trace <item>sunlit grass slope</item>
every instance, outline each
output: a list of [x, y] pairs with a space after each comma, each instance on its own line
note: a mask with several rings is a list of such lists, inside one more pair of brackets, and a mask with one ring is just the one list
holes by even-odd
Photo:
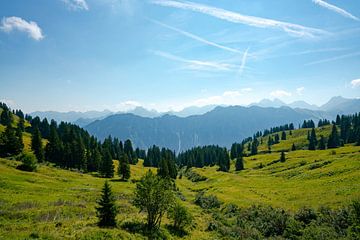
[[224, 202], [229, 202], [237, 204], [241, 206], [248, 206], [252, 204], [267, 204], [291, 210], [295, 210], [303, 206], [317, 207], [321, 205], [325, 205], [335, 207], [348, 202], [351, 200], [360, 198], [360, 147], [347, 146], [334, 150], [322, 150], [312, 151], [303, 150], [286, 153], [287, 159], [285, 163], [272, 163], [280, 158], [280, 153], [263, 154], [245, 158], [245, 170], [240, 172], [235, 172], [233, 164], [231, 171], [227, 173], [217, 171], [217, 167], [209, 167], [201, 169], [194, 169], [195, 172], [208, 178], [206, 181], [194, 183], [186, 179], [178, 180], [178, 184], [188, 197], [195, 196], [196, 192], [204, 190], [219, 197]]
[[[32, 173], [19, 171], [15, 168], [18, 162], [10, 160], [0, 159], [0, 239], [25, 239], [31, 236], [38, 236], [45, 239], [145, 239], [142, 235], [131, 234], [121, 228], [124, 222], [144, 221], [145, 216], [131, 205], [131, 196], [136, 184], [131, 181], [127, 182], [118, 181], [119, 177], [109, 180], [116, 197], [120, 212], [117, 218], [120, 226], [115, 229], [101, 229], [96, 226], [97, 219], [95, 211], [96, 201], [105, 180], [88, 174], [83, 174], [44, 165], [40, 166], [37, 172]], [[185, 203], [196, 217], [200, 220], [188, 238], [211, 239], [211, 233], [205, 231], [206, 219], [201, 219], [202, 214], [199, 207], [192, 205], [190, 200]], [[142, 160], [135, 166], [131, 166], [131, 179], [135, 180], [140, 178], [149, 168], [142, 167]], [[165, 223], [169, 221], [164, 219]]]

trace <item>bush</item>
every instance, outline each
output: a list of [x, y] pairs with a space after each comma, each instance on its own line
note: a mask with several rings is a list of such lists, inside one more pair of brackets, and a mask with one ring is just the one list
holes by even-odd
[[188, 169], [184, 172], [185, 175], [190, 181], [195, 182], [206, 181], [207, 179], [206, 177], [199, 174], [195, 172], [193, 172], [190, 168]]
[[172, 220], [174, 229], [178, 230], [179, 231], [183, 231], [185, 227], [191, 224], [193, 219], [187, 208], [182, 205], [178, 202], [176, 202], [168, 211], [168, 218]]
[[282, 209], [274, 208], [270, 206], [253, 206], [241, 213], [243, 219], [247, 221], [252, 223], [252, 226], [260, 232], [266, 237], [282, 235], [286, 229], [286, 225], [289, 214]]
[[17, 167], [17, 169], [24, 171], [32, 172], [36, 170], [37, 168], [37, 160], [34, 154], [32, 153], [25, 153], [20, 156], [20, 160], [22, 161], [22, 164]]
[[216, 196], [212, 195], [205, 196], [204, 193], [205, 192], [199, 192], [195, 197], [195, 204], [199, 205], [200, 207], [204, 209], [208, 209], [219, 208], [221, 204], [221, 203]]
[[312, 221], [317, 219], [317, 215], [315, 211], [312, 208], [304, 207], [300, 209], [299, 209], [297, 213], [295, 214], [294, 218], [298, 221], [302, 222], [307, 225]]

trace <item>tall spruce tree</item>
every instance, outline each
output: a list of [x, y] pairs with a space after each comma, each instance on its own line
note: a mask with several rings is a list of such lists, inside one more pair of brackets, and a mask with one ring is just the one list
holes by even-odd
[[309, 144], [308, 149], [311, 150], [316, 150], [317, 141], [316, 132], [315, 134], [315, 130], [316, 129], [312, 128], [311, 133], [309, 137]]
[[333, 124], [331, 134], [329, 135], [328, 144], [327, 143], [328, 148], [335, 148], [339, 147], [340, 143], [339, 135], [338, 132], [337, 128], [335, 124]]
[[282, 131], [281, 138], [281, 140], [286, 140], [286, 132], [284, 131]]
[[294, 142], [292, 145], [292, 150], [291, 148], [292, 151], [296, 151], [296, 147]]
[[22, 152], [24, 146], [22, 140], [22, 134], [19, 138], [19, 133], [16, 132], [14, 128], [13, 128], [11, 124], [6, 127], [5, 131], [2, 135], [1, 133], [0, 146], [0, 155], [4, 157], [13, 156], [18, 154]]
[[240, 156], [236, 158], [236, 161], [235, 165], [236, 171], [240, 171], [244, 169], [244, 165], [243, 158], [244, 157]]
[[111, 155], [109, 151], [107, 150], [105, 150], [100, 169], [100, 173], [102, 177], [109, 178], [115, 177], [114, 176], [114, 169], [113, 160]]
[[318, 149], [323, 150], [327, 149], [326, 148], [326, 141], [323, 135], [321, 135], [320, 138], [319, 142]]
[[32, 133], [31, 147], [39, 163], [44, 161], [44, 151], [43, 147], [41, 134], [38, 128], [35, 128], [33, 134]]
[[101, 227], [115, 227], [116, 225], [116, 216], [118, 212], [118, 209], [115, 203], [115, 199], [108, 181], [105, 181], [105, 183], [103, 187], [101, 197], [99, 201], [98, 202], [99, 207], [96, 207], [97, 214], [98, 220], [99, 218], [98, 225]]
[[159, 163], [158, 169], [157, 172], [158, 176], [162, 177], [163, 178], [168, 178], [170, 177], [169, 170], [168, 161], [164, 158], [162, 158]]
[[120, 156], [118, 170], [118, 175], [122, 177], [122, 181], [123, 180], [125, 181], [129, 179], [131, 174], [130, 170], [130, 166], [127, 154], [123, 154]]

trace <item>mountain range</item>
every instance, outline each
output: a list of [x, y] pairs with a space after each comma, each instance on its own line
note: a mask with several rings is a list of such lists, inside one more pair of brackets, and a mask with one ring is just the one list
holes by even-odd
[[300, 101], [287, 104], [278, 99], [271, 100], [265, 99], [257, 103], [246, 106], [218, 106], [190, 107], [178, 112], [159, 113], [154, 110], [150, 111], [142, 107], [138, 107], [127, 113], [113, 113], [109, 111], [98, 112], [94, 111], [81, 113], [77, 112], [60, 113], [54, 112], [37, 112], [31, 114], [50, 119], [73, 122], [83, 127], [98, 138], [103, 139], [110, 135], [122, 139], [131, 139], [135, 146], [145, 149], [154, 144], [180, 152], [195, 146], [209, 145], [214, 144], [228, 147], [234, 142], [238, 142], [245, 138], [250, 136], [260, 129], [264, 129], [288, 123], [293, 123], [297, 125], [308, 119], [318, 120], [324, 118], [332, 120], [339, 114], [352, 114], [360, 111], [360, 99], [348, 99], [340, 97], [334, 97], [320, 107]]

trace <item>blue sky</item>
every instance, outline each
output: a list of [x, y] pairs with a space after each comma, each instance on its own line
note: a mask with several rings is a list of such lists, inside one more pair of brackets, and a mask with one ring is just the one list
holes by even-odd
[[17, 108], [21, 108], [28, 112], [39, 110], [78, 111], [110, 109], [114, 111], [123, 110], [139, 105], [163, 111], [171, 109], [177, 110], [187, 106], [214, 104], [244, 105], [266, 98], [279, 98], [286, 102], [301, 100], [317, 104], [325, 103], [330, 97], [340, 95], [351, 98], [360, 97], [360, 2], [356, 0], [221, 0], [217, 1], [203, 0], [189, 1], [171, 0], [1, 0], [0, 7], [0, 99]]

